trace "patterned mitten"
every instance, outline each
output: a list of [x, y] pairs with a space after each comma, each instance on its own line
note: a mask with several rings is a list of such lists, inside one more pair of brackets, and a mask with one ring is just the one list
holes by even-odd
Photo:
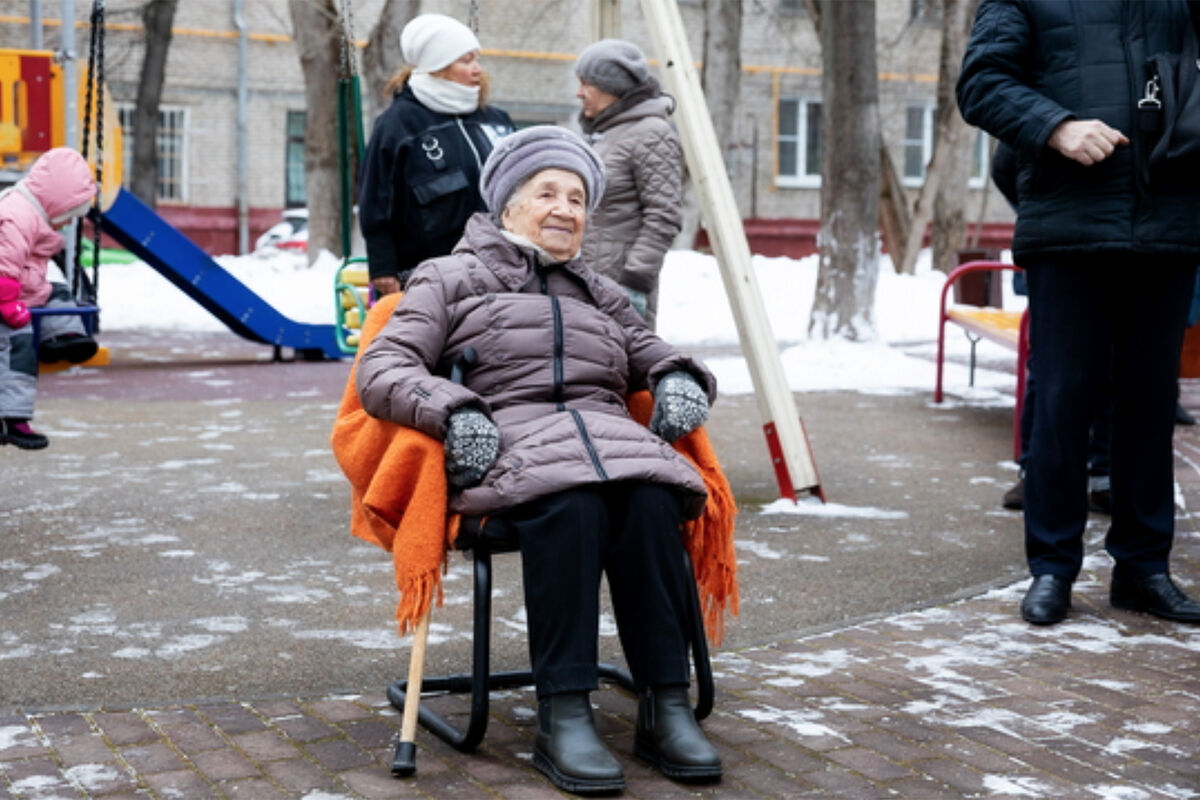
[[499, 431], [490, 418], [476, 408], [463, 407], [452, 411], [447, 423], [447, 431], [444, 442], [446, 470], [450, 484], [461, 489], [478, 485], [499, 456]]
[[709, 408], [705, 391], [689, 373], [682, 371], [667, 373], [657, 384], [654, 395], [654, 404], [649, 429], [669, 443], [694, 430], [706, 421]]
[[28, 324], [31, 319], [31, 313], [25, 304], [19, 300], [20, 292], [20, 284], [16, 279], [9, 277], [0, 277], [0, 317], [6, 325], [14, 329], [21, 328]]

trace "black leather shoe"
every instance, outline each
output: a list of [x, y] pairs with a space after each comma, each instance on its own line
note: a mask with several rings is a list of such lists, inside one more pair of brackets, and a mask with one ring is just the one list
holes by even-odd
[[1197, 424], [1196, 418], [1191, 414], [1177, 401], [1175, 408], [1175, 425], [1191, 426]]
[[1010, 510], [1023, 510], [1024, 502], [1024, 480], [1022, 477], [1018, 482], [1003, 494], [1002, 507]]
[[1062, 576], [1045, 574], [1035, 576], [1021, 603], [1021, 615], [1027, 622], [1037, 625], [1049, 625], [1064, 621], [1071, 604], [1070, 600], [1072, 581]]
[[638, 757], [656, 766], [669, 778], [689, 782], [715, 781], [723, 775], [723, 767], [718, 753], [704, 735], [696, 721], [685, 686], [649, 688], [645, 690], [639, 705], [634, 752]]
[[621, 766], [601, 741], [595, 729], [590, 702], [585, 691], [552, 695], [539, 701], [538, 727], [533, 756], [533, 765], [549, 778], [553, 784], [566, 791], [578, 794], [600, 794], [618, 792], [626, 786]]
[[1200, 623], [1200, 602], [1190, 599], [1174, 582], [1166, 572], [1139, 577], [1126, 576], [1121, 571], [1114, 569], [1110, 592], [1110, 603], [1117, 608], [1146, 613], [1173, 621], [1192, 623]]

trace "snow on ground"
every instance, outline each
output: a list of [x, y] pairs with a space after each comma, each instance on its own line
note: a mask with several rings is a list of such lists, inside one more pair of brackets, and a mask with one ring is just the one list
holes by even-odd
[[[780, 346], [780, 358], [790, 386], [795, 391], [853, 390], [871, 392], [929, 390], [933, 383], [932, 357], [936, 339], [939, 297], [945, 276], [931, 269], [927, 251], [918, 263], [915, 275], [896, 275], [888, 257], [881, 258], [875, 308], [876, 341], [860, 343], [808, 339], [807, 328], [817, 274], [817, 256], [797, 259], [754, 256], [754, 271], [771, 329]], [[730, 354], [706, 359], [725, 394], [740, 394], [754, 391], [746, 361], [732, 349], [738, 345], [737, 329], [715, 257], [693, 251], [670, 251], [662, 274], [659, 334], [676, 345], [701, 348], [730, 348]], [[146, 264], [103, 265], [99, 300], [106, 329], [223, 330], [225, 326]], [[325, 251], [311, 268], [300, 255], [280, 252], [268, 255], [218, 256], [217, 262], [285, 315], [302, 322], [327, 323], [334, 321], [332, 282], [339, 261]], [[960, 366], [948, 379], [948, 388], [975, 403], [1011, 404], [1014, 381], [1011, 369], [977, 370], [974, 390], [969, 390]], [[1009, 351], [987, 342], [979, 343], [980, 361], [1004, 366], [1014, 357]], [[947, 330], [947, 352], [960, 358], [970, 351], [963, 331], [951, 325]], [[1019, 307], [1024, 298], [1012, 297], [1006, 284], [1006, 306]]]

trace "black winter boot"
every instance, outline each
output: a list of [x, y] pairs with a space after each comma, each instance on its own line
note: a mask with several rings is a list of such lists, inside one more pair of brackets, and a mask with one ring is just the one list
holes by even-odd
[[7, 444], [12, 444], [22, 449], [31, 450], [41, 449], [47, 447], [49, 443], [47, 437], [33, 430], [29, 425], [28, 419], [5, 418], [0, 420], [0, 445]]
[[634, 753], [639, 757], [658, 767], [668, 778], [690, 782], [714, 781], [722, 776], [723, 770], [720, 756], [704, 735], [695, 719], [686, 688], [682, 686], [652, 687], [645, 690], [639, 705]]
[[549, 778], [551, 782], [563, 790], [578, 794], [612, 793], [624, 789], [625, 781], [621, 766], [601, 741], [595, 729], [591, 706], [586, 692], [573, 692], [553, 695], [539, 700], [538, 727], [533, 756], [533, 765]]

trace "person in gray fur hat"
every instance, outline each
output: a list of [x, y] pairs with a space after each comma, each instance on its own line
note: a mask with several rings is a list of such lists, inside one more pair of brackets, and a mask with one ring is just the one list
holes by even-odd
[[[701, 731], [690, 708], [686, 624], [689, 574], [680, 524], [700, 515], [708, 498], [704, 482], [690, 461], [667, 445], [703, 424], [716, 393], [715, 379], [705, 367], [656, 336], [641, 320], [622, 288], [588, 268], [579, 254], [589, 212], [604, 192], [603, 164], [581, 137], [565, 128], [537, 125], [500, 140], [483, 167], [479, 189], [490, 211], [473, 215], [452, 254], [418, 265], [389, 321], [363, 352], [356, 368], [356, 387], [367, 413], [415, 429], [444, 442], [450, 512], [486, 517], [514, 535], [521, 553], [530, 656], [539, 706], [533, 764], [562, 790], [585, 793], [618, 791], [626, 785], [621, 767], [596, 733], [588, 694], [597, 686], [600, 581], [607, 575], [622, 646], [640, 697], [634, 752], [675, 780], [713, 781], [723, 774], [720, 757]], [[648, 428], [631, 417], [624, 398], [641, 389], [651, 390], [655, 402]], [[445, 376], [466, 350], [475, 350], [476, 362], [459, 384]]]
[[589, 46], [578, 57], [574, 69], [580, 83], [576, 96], [581, 100], [580, 127], [605, 164], [607, 189], [590, 221], [583, 247], [584, 260], [595, 270], [617, 281], [630, 296], [633, 303], [651, 327], [655, 326], [659, 276], [666, 253], [682, 226], [682, 154], [679, 136], [669, 119], [675, 104], [651, 74], [645, 56], [633, 42], [617, 39], [603, 39]]

